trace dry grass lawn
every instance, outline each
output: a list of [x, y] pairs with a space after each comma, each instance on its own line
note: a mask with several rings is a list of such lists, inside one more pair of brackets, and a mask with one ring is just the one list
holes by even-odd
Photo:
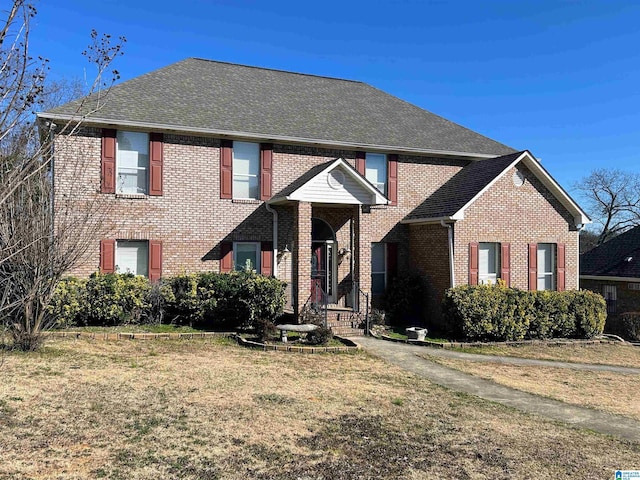
[[424, 357], [443, 365], [493, 381], [497, 383], [523, 391], [556, 399], [567, 403], [606, 411], [631, 417], [640, 420], [640, 382], [640, 375], [577, 370], [561, 368], [515, 365], [509, 365], [493, 362], [476, 362], [444, 358]]
[[640, 368], [640, 348], [628, 344], [614, 343], [610, 344], [574, 345], [556, 345], [536, 344], [520, 346], [499, 346], [475, 347], [464, 350], [470, 353], [507, 356], [545, 360], [564, 361], [578, 363], [615, 365]]
[[640, 445], [577, 429], [573, 429], [468, 396], [455, 394], [365, 354], [306, 355], [246, 350], [222, 340], [108, 342], [85, 340], [53, 340], [39, 353], [5, 353], [0, 370], [0, 479], [9, 479], [369, 479], [478, 479], [511, 478], [534, 479], [565, 478], [579, 479], [612, 478], [615, 469], [640, 466]]

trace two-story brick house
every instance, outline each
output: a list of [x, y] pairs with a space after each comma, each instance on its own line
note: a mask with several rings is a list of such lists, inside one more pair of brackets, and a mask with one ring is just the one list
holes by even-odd
[[[90, 260], [71, 273], [84, 276], [96, 271], [129, 271], [155, 278], [187, 271], [220, 270], [249, 267], [288, 281], [290, 306], [297, 314], [313, 292], [325, 292], [328, 303], [338, 308], [355, 305], [358, 291], [378, 296], [396, 275], [414, 268], [425, 275], [433, 288], [434, 315], [444, 290], [452, 285], [503, 280], [518, 288], [575, 289], [578, 285], [578, 230], [589, 218], [528, 151], [519, 152], [361, 82], [336, 79], [190, 58], [112, 87], [106, 105], [84, 116], [81, 128], [72, 135], [57, 132], [54, 164], [56, 196], [75, 183], [92, 186], [88, 197], [103, 203], [109, 234], [93, 243]], [[78, 101], [38, 114], [42, 126], [79, 119]]]

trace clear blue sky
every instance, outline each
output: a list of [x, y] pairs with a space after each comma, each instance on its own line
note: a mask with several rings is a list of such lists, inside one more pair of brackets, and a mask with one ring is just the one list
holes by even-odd
[[125, 54], [116, 63], [123, 81], [190, 56], [363, 81], [419, 106], [518, 149], [529, 149], [567, 190], [594, 168], [608, 167], [640, 172], [640, 2], [611, 0], [573, 1], [426, 1], [412, 0], [377, 1], [190, 1], [41, 0], [31, 42], [32, 53], [51, 59], [51, 77], [82, 77], [90, 66], [79, 53], [88, 45], [90, 29], [126, 37]]

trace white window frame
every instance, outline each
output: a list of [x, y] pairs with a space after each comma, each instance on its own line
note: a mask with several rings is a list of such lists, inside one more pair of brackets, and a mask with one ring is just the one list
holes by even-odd
[[[236, 199], [259, 200], [260, 196], [260, 143], [250, 142], [233, 141], [233, 146], [232, 150], [233, 154], [232, 163], [232, 186], [233, 198]], [[236, 155], [237, 147], [241, 145], [251, 145], [253, 149], [257, 149], [257, 154], [256, 158], [251, 158], [250, 162], [256, 161], [256, 174], [250, 173], [246, 174], [237, 172], [236, 163]], [[255, 196], [241, 197], [237, 195], [237, 188], [235, 188], [236, 178], [241, 179], [245, 179], [249, 181], [249, 190], [250, 192], [251, 179], [254, 178], [257, 185], [256, 194]]]
[[234, 271], [244, 271], [245, 265], [240, 265], [237, 260], [238, 246], [245, 245], [251, 245], [255, 247], [256, 257], [256, 264], [252, 270], [258, 274], [261, 270], [261, 242], [233, 242], [233, 253]]
[[[122, 130], [117, 130], [116, 135], [116, 193], [124, 195], [148, 195], [149, 186], [150, 164], [150, 140], [148, 132], [141, 132]], [[128, 167], [122, 166], [122, 155], [120, 152], [120, 137], [125, 134], [129, 134], [142, 135], [146, 137], [145, 145], [147, 145], [146, 156], [146, 166]], [[142, 191], [138, 190], [135, 192], [123, 190], [123, 180], [121, 180], [121, 170], [134, 170], [138, 172], [145, 172], [145, 177], [144, 188]]]
[[[556, 290], [556, 283], [557, 279], [556, 268], [556, 243], [538, 243], [537, 246], [536, 265], [537, 269], [537, 290]], [[549, 249], [550, 261], [551, 267], [550, 272], [540, 268], [540, 251], [548, 247]], [[547, 276], [551, 278], [551, 283], [550, 288], [545, 288], [546, 280]], [[542, 282], [542, 289], [541, 286], [541, 280]]]
[[[371, 153], [367, 152], [365, 156], [365, 178], [377, 188], [383, 195], [387, 195], [388, 163], [387, 154]], [[375, 162], [381, 162], [379, 168], [372, 168], [371, 165]], [[376, 178], [373, 178], [373, 172], [376, 171]], [[383, 178], [383, 182], [379, 182], [379, 178]], [[379, 174], [382, 173], [382, 176]]]
[[[123, 239], [119, 239], [121, 240], [116, 240], [115, 251], [115, 265], [117, 273], [132, 273], [141, 276], [148, 277], [149, 273], [149, 240]], [[137, 265], [136, 266], [136, 271], [134, 272], [129, 270], [125, 271], [120, 268], [119, 263], [120, 263], [119, 250], [121, 251], [124, 246], [123, 244], [137, 244], [140, 246], [144, 245], [144, 250], [146, 253], [145, 259], [146, 261], [146, 271], [142, 273], [137, 272]]]
[[[388, 267], [387, 248], [387, 244], [383, 242], [373, 242], [371, 245], [371, 291], [372, 295], [380, 295], [385, 293], [387, 285]], [[373, 271], [373, 254], [374, 246], [380, 246], [383, 250], [383, 257], [384, 271]], [[373, 279], [374, 275], [383, 275], [384, 281], [383, 292], [373, 292], [373, 286], [374, 284]]]
[[[500, 277], [500, 243], [494, 242], [480, 242], [478, 245], [478, 284], [487, 284], [496, 285], [497, 281]], [[489, 265], [483, 265], [481, 260], [482, 256], [481, 251], [482, 253], [483, 248], [493, 248], [494, 252], [494, 263], [495, 273], [489, 273]]]

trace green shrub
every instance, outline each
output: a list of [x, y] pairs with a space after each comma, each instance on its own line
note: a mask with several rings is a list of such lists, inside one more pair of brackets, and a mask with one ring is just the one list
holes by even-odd
[[619, 326], [619, 334], [625, 339], [629, 341], [640, 342], [640, 312], [627, 312], [620, 315]]
[[318, 326], [318, 328], [308, 333], [306, 337], [307, 343], [311, 345], [326, 345], [333, 337], [332, 330], [324, 326]]
[[48, 314], [53, 320], [51, 324], [58, 328], [66, 328], [78, 325], [79, 319], [86, 308], [86, 286], [87, 280], [73, 277], [68, 277], [61, 280], [57, 286], [53, 297], [47, 308]]
[[254, 330], [259, 340], [263, 342], [270, 340], [277, 336], [278, 331], [274, 323], [271, 321], [263, 319], [257, 319], [254, 323]]
[[443, 310], [445, 318], [450, 322], [457, 337], [473, 340], [488, 340], [492, 341], [519, 340], [525, 338], [577, 337], [590, 338], [602, 333], [606, 316], [606, 304], [601, 296], [587, 291], [570, 291], [566, 292], [544, 291], [529, 292], [505, 287], [500, 284], [496, 286], [481, 285], [477, 286], [465, 285], [448, 290], [443, 301]]
[[285, 284], [276, 279], [247, 272], [224, 274], [207, 272], [196, 274], [185, 274], [167, 278], [153, 284], [145, 277], [128, 274], [108, 274], [94, 273], [88, 280], [66, 279], [60, 283], [49, 309], [49, 314], [55, 317], [59, 326], [88, 325], [109, 326], [146, 323], [157, 324], [162, 322], [184, 324], [208, 329], [246, 327], [253, 326], [258, 318], [273, 322], [283, 311], [285, 303]]
[[85, 310], [82, 315], [82, 323], [89, 325], [112, 326], [130, 324], [140, 324], [145, 317], [145, 313], [150, 309], [149, 294], [151, 286], [147, 278], [130, 274], [121, 274], [111, 273], [107, 274], [93, 273], [86, 284], [86, 303]]
[[162, 280], [167, 289], [164, 299], [165, 313], [166, 317], [173, 323], [184, 325], [192, 325], [198, 323], [201, 319], [201, 315], [198, 298], [198, 278], [196, 274], [182, 274]]
[[207, 272], [198, 274], [180, 275], [166, 280], [173, 296], [173, 300], [168, 300], [166, 306], [167, 318], [174, 322], [211, 329], [220, 328], [233, 328], [241, 326], [253, 326], [256, 319], [264, 319], [272, 322], [282, 314], [285, 303], [285, 284], [277, 279], [248, 272], [218, 273]]
[[391, 283], [388, 287], [385, 296], [384, 304], [385, 310], [385, 320], [388, 325], [398, 326], [411, 325], [423, 325], [424, 323], [426, 300], [428, 296], [428, 289], [424, 276], [415, 272], [398, 275]]
[[532, 299], [521, 293], [526, 293], [496, 285], [489, 285], [471, 286], [466, 285], [447, 290], [444, 300], [444, 316], [452, 322], [456, 336], [477, 340], [510, 339], [522, 339], [527, 334], [532, 315], [528, 305], [532, 304]]
[[565, 292], [570, 298], [570, 312], [575, 318], [576, 332], [575, 336], [582, 338], [592, 338], [602, 334], [606, 320], [607, 315], [606, 310], [606, 302], [601, 295], [587, 290], [575, 291]]

